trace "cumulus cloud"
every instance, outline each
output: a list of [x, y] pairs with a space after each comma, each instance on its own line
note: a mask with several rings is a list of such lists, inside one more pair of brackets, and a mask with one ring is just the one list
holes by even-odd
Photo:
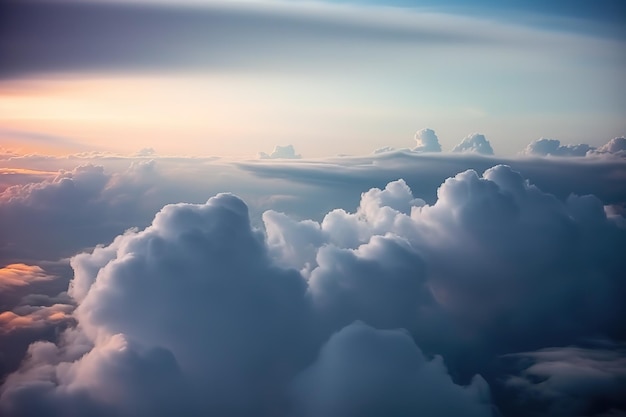
[[[110, 246], [96, 249], [93, 254], [79, 255], [71, 261], [76, 273], [69, 292], [79, 304], [73, 316], [80, 322], [83, 356], [63, 353], [78, 349], [75, 341], [62, 341], [58, 347], [49, 344], [44, 348], [55, 352], [56, 378], [47, 372], [50, 362], [44, 359], [11, 376], [5, 385], [1, 402], [9, 411], [20, 410], [29, 416], [28, 398], [46, 396], [52, 415], [61, 414], [84, 397], [89, 398], [88, 409], [103, 407], [116, 415], [134, 415], [137, 408], [150, 415], [171, 415], [170, 400], [187, 413], [194, 404], [203, 412], [225, 410], [235, 415], [276, 415], [271, 407], [282, 407], [285, 386], [307, 350], [300, 345], [308, 338], [303, 333], [308, 327], [306, 321], [305, 283], [297, 272], [275, 268], [267, 257], [262, 235], [250, 228], [246, 204], [231, 195], [222, 194], [209, 200], [205, 205], [177, 205], [165, 207], [155, 218], [152, 226], [141, 232], [130, 232], [117, 238]], [[181, 401], [188, 395], [193, 399], [192, 404]], [[148, 384], [154, 376], [161, 382]], [[154, 368], [150, 377], [144, 370]], [[66, 394], [70, 386], [75, 394]], [[44, 349], [42, 344], [31, 349]]]
[[412, 150], [416, 152], [441, 152], [441, 147], [437, 136], [433, 130], [429, 129], [423, 129], [418, 131], [415, 135], [416, 145]]
[[109, 240], [129, 227], [146, 225], [154, 214], [170, 198], [153, 161], [133, 161], [127, 169], [115, 172], [107, 172], [103, 166], [90, 164], [81, 165], [71, 170], [60, 170], [55, 177], [45, 181], [14, 185], [0, 193], [0, 240], [0, 262], [9, 263], [58, 259], [70, 256], [81, 250]]
[[268, 154], [264, 152], [259, 152], [259, 158], [264, 159], [300, 159], [301, 155], [295, 153], [295, 149], [294, 149], [293, 145], [286, 145], [284, 146], [276, 145], [272, 153]]
[[[279, 259], [309, 276], [309, 291], [319, 311], [344, 325], [351, 320], [362, 319], [370, 324], [421, 329], [416, 338], [436, 337], [435, 332], [428, 331], [428, 322], [451, 319], [460, 325], [457, 336], [467, 341], [507, 334], [507, 339], [492, 349], [503, 351], [529, 345], [538, 346], [549, 341], [571, 341], [582, 334], [589, 335], [601, 330], [619, 337], [624, 337], [618, 318], [622, 309], [619, 295], [626, 290], [619, 278], [624, 264], [619, 249], [626, 244], [626, 235], [619, 222], [607, 216], [602, 203], [593, 196], [571, 197], [564, 202], [530, 184], [518, 173], [505, 166], [496, 166], [480, 176], [474, 171], [467, 171], [445, 181], [439, 189], [437, 201], [431, 205], [415, 199], [403, 181], [389, 184], [385, 191], [375, 190], [365, 193], [356, 213], [334, 210], [320, 222], [293, 222], [271, 212], [264, 216], [270, 247]], [[296, 256], [292, 255], [296, 247], [309, 248]], [[409, 314], [420, 309], [424, 315]], [[594, 296], [588, 296], [592, 287]]]
[[610, 154], [619, 156], [623, 157], [626, 156], [626, 138], [622, 137], [618, 137], [612, 139], [606, 144], [600, 147], [595, 150], [596, 153], [605, 154]]
[[[328, 358], [333, 363], [356, 349], [363, 359], [381, 353], [379, 364], [372, 363], [362, 387], [365, 394], [390, 382], [397, 388], [378, 398], [376, 406], [381, 411], [394, 406], [396, 398], [401, 398], [408, 412], [433, 411], [443, 416], [455, 403], [477, 415], [490, 415], [488, 388], [478, 377], [467, 389], [453, 383], [440, 359], [427, 361], [406, 332], [380, 332], [363, 325], [352, 325], [337, 334], [322, 348], [327, 336], [345, 326], [341, 319], [318, 317], [310, 298], [306, 279], [295, 270], [277, 266], [261, 232], [250, 227], [247, 205], [230, 194], [219, 194], [203, 205], [183, 204], [165, 206], [148, 228], [118, 236], [112, 244], [72, 258], [75, 275], [69, 292], [79, 305], [73, 314], [80, 327], [67, 331], [57, 344], [42, 342], [31, 345], [27, 361], [18, 371], [10, 375], [2, 389], [0, 404], [5, 412], [33, 416], [45, 409], [49, 415], [62, 415], [72, 409], [95, 415], [170, 415], [174, 409], [187, 415], [222, 413], [230, 415], [287, 415], [300, 406], [305, 413], [316, 413], [314, 392], [310, 398], [298, 388], [305, 384], [324, 384]], [[375, 243], [362, 250], [353, 263], [363, 271], [363, 266], [377, 267], [379, 258], [387, 271], [411, 272], [414, 254], [394, 254], [399, 246]], [[366, 199], [409, 211], [413, 200], [403, 201], [409, 189], [400, 182], [381, 190], [373, 190]], [[363, 405], [348, 391], [339, 407], [357, 412]], [[438, 401], [414, 395], [431, 386], [442, 387]], [[386, 303], [403, 295], [387, 287]], [[367, 305], [364, 299], [357, 302], [366, 317]], [[393, 265], [404, 256], [409, 258], [404, 266]], [[409, 275], [390, 280], [391, 287], [396, 280], [412, 280]], [[394, 367], [382, 373], [378, 369], [392, 363]], [[363, 211], [377, 211], [365, 202]], [[409, 379], [410, 384], [405, 391], [401, 382]], [[380, 304], [372, 317], [383, 312]], [[311, 366], [310, 362], [320, 351], [318, 360]], [[377, 287], [385, 291], [384, 278]], [[396, 317], [386, 323], [398, 322]], [[358, 378], [358, 373], [346, 377]]]
[[[24, 364], [6, 379], [0, 393], [0, 408], [10, 415], [63, 415], [75, 410], [91, 415], [229, 414], [234, 416], [357, 415], [378, 409], [380, 414], [455, 415], [457, 405], [471, 415], [491, 415], [489, 390], [485, 382], [497, 387], [502, 378], [490, 365], [498, 355], [540, 351], [549, 346], [564, 346], [600, 334], [614, 341], [626, 338], [621, 318], [626, 314], [623, 249], [626, 245], [625, 218], [592, 195], [567, 195], [584, 181], [565, 181], [558, 196], [538, 186], [511, 167], [491, 164], [497, 159], [473, 155], [449, 156], [406, 152], [366, 158], [342, 158], [342, 165], [312, 162], [260, 164], [263, 175], [292, 179], [292, 187], [312, 198], [327, 191], [333, 208], [310, 220], [296, 203], [293, 214], [270, 210], [261, 215], [263, 230], [253, 227], [250, 207], [231, 194], [219, 194], [204, 204], [167, 204], [144, 229], [117, 230], [115, 239], [72, 258], [73, 277], [69, 290], [73, 302], [29, 296], [2, 317], [14, 329], [2, 337], [28, 331], [16, 323], [41, 323], [51, 330], [57, 317], [77, 327], [32, 345]], [[3, 205], [35, 218], [34, 206], [59, 207], [71, 211], [62, 197], [74, 203], [77, 211], [92, 209], [91, 217], [76, 217], [75, 226], [93, 221], [112, 207], [131, 210], [136, 201], [152, 194], [159, 161], [135, 163], [120, 177], [93, 166], [62, 173], [55, 180], [11, 190]], [[559, 159], [524, 159], [518, 166], [545, 180], [545, 171], [563, 173], [564, 178], [591, 173], [586, 181], [616, 201], [625, 200], [618, 186], [625, 170], [621, 159]], [[520, 365], [511, 373], [534, 385], [534, 375], [524, 376]], [[448, 175], [464, 163], [478, 167]], [[582, 390], [580, 395], [593, 404], [595, 393]], [[380, 181], [406, 174], [407, 180]], [[355, 205], [345, 190], [357, 193]]]
[[468, 416], [492, 416], [488, 385], [482, 378], [476, 376], [466, 388], [456, 385], [449, 376], [441, 356], [428, 361], [407, 332], [399, 330], [378, 330], [358, 322], [346, 327], [333, 335], [322, 348], [316, 361], [298, 377], [296, 384], [297, 400], [300, 415], [315, 417], [319, 416], [338, 417], [391, 415], [396, 416], [410, 416], [425, 415], [434, 417], [459, 415]]
[[470, 135], [465, 138], [451, 150], [453, 151], [451, 152], [464, 153], [468, 152], [472, 153], [476, 153], [486, 155], [493, 155], [494, 153], [492, 148], [488, 140], [481, 134], [475, 133]]
[[590, 151], [596, 149], [586, 144], [570, 145], [561, 145], [560, 140], [541, 138], [530, 143], [522, 153], [529, 155], [548, 156], [573, 156], [584, 157]]

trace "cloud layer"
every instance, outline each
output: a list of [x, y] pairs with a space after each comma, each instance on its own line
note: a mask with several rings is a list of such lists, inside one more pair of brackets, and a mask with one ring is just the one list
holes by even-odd
[[[299, 220], [271, 209], [263, 214], [264, 231], [251, 226], [248, 206], [233, 194], [218, 194], [204, 204], [167, 204], [144, 230], [130, 230], [116, 237], [112, 243], [72, 257], [73, 278], [68, 291], [77, 306], [56, 304], [36, 309], [26, 307], [1, 316], [8, 323], [60, 319], [78, 322], [53, 342], [40, 341], [31, 345], [25, 363], [8, 377], [1, 390], [0, 407], [10, 415], [65, 415], [70, 411], [93, 415], [184, 415], [225, 414], [236, 416], [327, 415], [331, 416], [384, 415], [494, 415], [494, 403], [504, 409], [535, 389], [533, 376], [549, 372], [517, 367], [517, 387], [506, 402], [491, 397], [489, 385], [498, 389], [503, 373], [490, 368], [494, 356], [532, 357], [539, 363], [552, 361], [542, 353], [549, 346], [567, 354], [566, 346], [599, 335], [610, 340], [624, 340], [624, 260], [621, 253], [626, 244], [626, 234], [621, 216], [609, 214], [595, 196], [572, 196], [564, 200], [538, 189], [513, 169], [499, 164], [481, 174], [469, 169], [443, 181], [432, 204], [414, 196], [404, 179], [362, 193], [357, 210], [333, 209], [320, 220]], [[86, 183], [102, 184], [101, 170], [84, 168], [52, 182], [55, 192], [77, 177]], [[581, 400], [593, 402], [597, 392], [582, 389]], [[28, 198], [53, 198], [34, 187]], [[563, 398], [565, 387], [549, 398]]]

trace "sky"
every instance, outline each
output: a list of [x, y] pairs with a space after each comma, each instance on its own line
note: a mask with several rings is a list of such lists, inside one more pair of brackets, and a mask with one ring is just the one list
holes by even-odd
[[[163, 1], [68, 2], [56, 1], [4, 2], [1, 51], [5, 59], [0, 72], [0, 133], [2, 141], [29, 151], [45, 146], [49, 152], [62, 153], [96, 149], [130, 153], [149, 146], [163, 153], [244, 157], [271, 150], [275, 144], [292, 144], [307, 157], [360, 154], [385, 146], [403, 147], [421, 127], [435, 129], [448, 150], [469, 133], [486, 134], [502, 155], [514, 155], [531, 141], [545, 136], [568, 143], [588, 143], [597, 146], [624, 134], [625, 99], [623, 7], [619, 2], [507, 2], [504, 7], [495, 2], [370, 2], [230, 1], [196, 0], [182, 3]], [[51, 136], [42, 142], [38, 135]]]
[[13, 0], [0, 3], [0, 282], [0, 417], [88, 415], [98, 417], [220, 416], [239, 417], [622, 417], [626, 416], [626, 153], [626, 7], [621, 1], [353, 1], [75, 0]]

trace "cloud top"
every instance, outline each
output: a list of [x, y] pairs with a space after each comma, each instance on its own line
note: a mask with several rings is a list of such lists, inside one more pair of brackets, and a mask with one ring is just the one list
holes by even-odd
[[264, 152], [259, 152], [259, 159], [300, 159], [302, 155], [296, 154], [294, 146], [290, 144], [284, 146], [276, 145], [272, 153], [268, 154]]
[[415, 133], [416, 146], [412, 150], [416, 152], [441, 152], [441, 147], [437, 136], [433, 130], [429, 129], [422, 129]]
[[490, 143], [482, 134], [475, 133], [466, 137], [458, 144], [452, 149], [452, 152], [459, 153], [476, 153], [484, 155], [493, 155], [494, 153]]

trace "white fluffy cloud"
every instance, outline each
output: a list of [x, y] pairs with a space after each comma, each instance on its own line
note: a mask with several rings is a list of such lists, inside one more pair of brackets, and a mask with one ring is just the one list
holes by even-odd
[[429, 129], [423, 129], [418, 131], [415, 135], [416, 145], [413, 149], [413, 151], [418, 152], [441, 152], [441, 147], [437, 136], [433, 130]]
[[[322, 379], [327, 353], [344, 357], [354, 348], [363, 349], [363, 355], [373, 355], [381, 347], [390, 355], [369, 370], [366, 393], [390, 381], [397, 385], [409, 377], [411, 393], [435, 386], [443, 388], [437, 401], [424, 397], [418, 402], [410, 392], [390, 392], [376, 404], [383, 411], [399, 394], [410, 411], [436, 410], [442, 416], [458, 401], [477, 415], [490, 415], [487, 386], [478, 379], [467, 389], [454, 384], [439, 360], [426, 361], [407, 333], [383, 333], [354, 324], [336, 335], [321, 349], [324, 339], [344, 326], [342, 319], [317, 313], [308, 295], [306, 279], [295, 270], [277, 267], [266, 245], [263, 234], [250, 227], [247, 205], [232, 195], [220, 194], [202, 205], [184, 204], [165, 206], [146, 230], [126, 232], [109, 245], [72, 258], [75, 275], [69, 291], [79, 305], [73, 315], [80, 327], [67, 331], [59, 343], [39, 342], [32, 345], [26, 362], [4, 385], [0, 402], [5, 412], [36, 416], [44, 410], [50, 415], [63, 415], [73, 409], [93, 415], [169, 415], [175, 411], [189, 415], [224, 413], [231, 415], [288, 415], [294, 406], [303, 406], [306, 412], [316, 412], [307, 406], [316, 400], [296, 388], [312, 375], [306, 369], [321, 347], [320, 359], [311, 368]], [[410, 253], [407, 265], [395, 266], [398, 246], [374, 240], [344, 268], [362, 265], [408, 274], [415, 266]], [[408, 189], [401, 183], [370, 193], [368, 199], [407, 210], [411, 205], [400, 198]], [[360, 306], [362, 315], [375, 317], [401, 293], [382, 281], [374, 286], [387, 291], [386, 301], [369, 314], [366, 300], [347, 293]], [[347, 391], [342, 405], [357, 410], [359, 406]], [[377, 368], [393, 362], [395, 367], [380, 375]], [[411, 275], [395, 278], [410, 285]], [[373, 346], [362, 346], [360, 332]], [[382, 326], [398, 323], [398, 317], [393, 317]], [[364, 211], [379, 210], [364, 203]], [[340, 280], [359, 279], [357, 275]]]
[[596, 149], [596, 153], [618, 155], [616, 156], [626, 157], [626, 138], [622, 137], [618, 137], [612, 139], [606, 144]]
[[[617, 313], [622, 310], [620, 296], [625, 289], [620, 277], [624, 264], [619, 249], [626, 244], [626, 234], [614, 217], [608, 218], [601, 202], [593, 196], [571, 197], [564, 202], [530, 184], [518, 173], [505, 166], [498, 166], [486, 171], [482, 177], [470, 170], [448, 179], [439, 189], [437, 201], [431, 206], [414, 199], [404, 181], [390, 183], [385, 190], [372, 190], [364, 194], [355, 214], [335, 209], [319, 223], [308, 221], [297, 223], [270, 211], [264, 217], [270, 248], [284, 264], [302, 270], [309, 279], [309, 291], [317, 308], [343, 323], [359, 318], [371, 324], [421, 329], [423, 338], [429, 320], [444, 320], [442, 314], [463, 325], [458, 336], [477, 341], [494, 333], [509, 334], [509, 339], [494, 349], [507, 350], [506, 344], [515, 346], [567, 340], [602, 329], [622, 336]], [[421, 310], [423, 315], [407, 312]]]
[[541, 138], [530, 143], [522, 153], [529, 155], [550, 156], [576, 156], [583, 157], [590, 151], [594, 149], [594, 148], [586, 144], [570, 145], [561, 145], [560, 140]]
[[488, 140], [481, 134], [475, 133], [466, 137], [458, 144], [451, 151], [461, 153], [468, 152], [481, 154], [486, 155], [493, 155], [494, 153], [492, 148]]
[[593, 147], [587, 144], [565, 145], [561, 145], [560, 140], [542, 138], [538, 140], [531, 142], [521, 154], [537, 156], [557, 156], [574, 157], [597, 156], [613, 156], [622, 157], [626, 156], [626, 138], [620, 137], [616, 137], [600, 147]]

